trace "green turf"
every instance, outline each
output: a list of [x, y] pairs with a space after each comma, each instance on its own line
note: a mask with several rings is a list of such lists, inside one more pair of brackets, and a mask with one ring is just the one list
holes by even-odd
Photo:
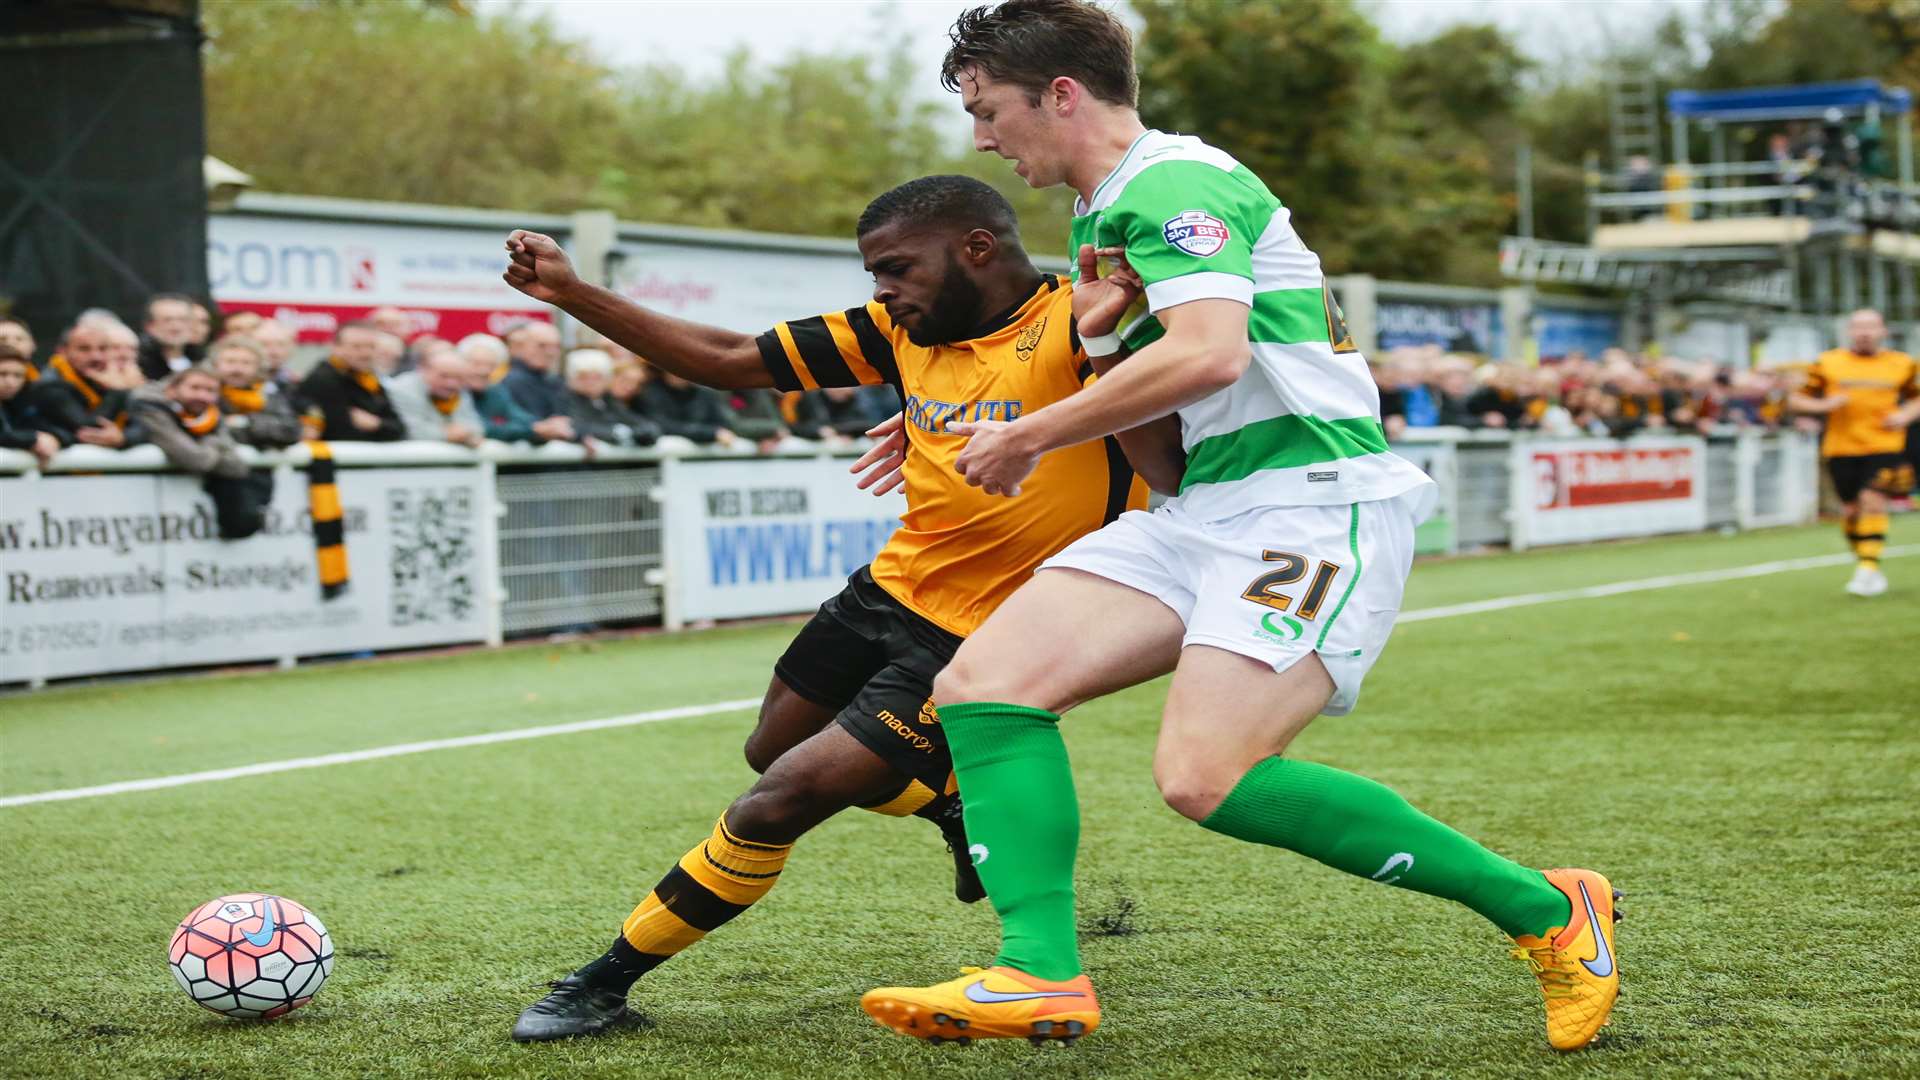
[[[1896, 591], [1864, 603], [1839, 594], [1844, 566], [1414, 623], [1399, 630], [1353, 718], [1317, 723], [1295, 752], [1388, 782], [1425, 809], [1521, 860], [1598, 866], [1629, 892], [1618, 946], [1628, 989], [1605, 1040], [1571, 1059], [1546, 1050], [1532, 983], [1492, 929], [1464, 910], [1200, 831], [1158, 805], [1147, 766], [1162, 688], [1152, 685], [1086, 708], [1066, 723], [1086, 816], [1081, 877], [1086, 956], [1106, 1011], [1106, 1027], [1068, 1052], [1006, 1045], [934, 1049], [881, 1032], [853, 1004], [875, 982], [941, 978], [992, 950], [992, 912], [951, 901], [949, 859], [926, 823], [847, 814], [802, 840], [780, 886], [762, 905], [642, 981], [634, 998], [653, 1025], [578, 1045], [519, 1047], [505, 1040], [513, 1015], [555, 977], [602, 948], [637, 898], [751, 779], [738, 750], [751, 718], [737, 713], [0, 812], [0, 1076], [356, 1076], [1028, 1076], [1920, 1075], [1914, 837], [1920, 820], [1920, 678], [1912, 642], [1920, 617], [1920, 558], [1889, 562]], [[758, 695], [790, 625], [264, 674], [113, 684], [0, 698], [0, 793], [18, 793]], [[192, 1007], [167, 976], [162, 953], [173, 921], [202, 899], [243, 888], [282, 892], [314, 907], [335, 934], [339, 966], [316, 1002], [284, 1022], [236, 1024]], [[1407, 608], [1835, 552], [1830, 527], [1428, 563], [1416, 571]]]

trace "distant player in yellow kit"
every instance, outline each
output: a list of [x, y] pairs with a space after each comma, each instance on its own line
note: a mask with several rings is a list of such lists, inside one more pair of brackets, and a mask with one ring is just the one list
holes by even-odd
[[1845, 591], [1866, 598], [1887, 592], [1888, 580], [1879, 566], [1889, 526], [1888, 499], [1912, 491], [1915, 481], [1913, 466], [1905, 457], [1906, 428], [1920, 418], [1920, 384], [1914, 359], [1907, 354], [1882, 348], [1888, 331], [1880, 312], [1861, 308], [1848, 319], [1849, 347], [1823, 352], [1809, 370], [1805, 387], [1789, 399], [1794, 410], [1826, 418], [1821, 450], [1844, 511], [1844, 532], [1859, 561]]
[[[1113, 329], [1129, 291], [1089, 280], [1077, 289], [1036, 269], [1022, 248], [1013, 209], [991, 186], [964, 176], [934, 176], [912, 181], [874, 199], [857, 224], [859, 247], [874, 281], [873, 299], [861, 306], [777, 324], [757, 337], [665, 316], [581, 280], [550, 237], [518, 231], [509, 238], [509, 284], [564, 311], [667, 371], [713, 386], [790, 389], [889, 384], [904, 397], [906, 515], [886, 546], [803, 628], [779, 661], [747, 753], [762, 778], [728, 807], [710, 833], [671, 867], [628, 918], [606, 953], [573, 972], [517, 1018], [514, 1040], [543, 1041], [598, 1033], [625, 1021], [628, 990], [640, 977], [746, 910], [774, 886], [798, 837], [847, 807], [929, 818], [942, 828], [956, 857], [956, 898], [971, 902], [984, 896], [964, 832], [946, 737], [930, 701], [932, 681], [967, 636], [1049, 557], [1147, 500], [1128, 462], [1137, 453], [1146, 479], [1169, 488], [1178, 478], [1165, 464], [1179, 443], [1171, 421], [1051, 453], [1028, 480], [1029, 497], [1012, 501], [969, 486], [953, 465], [967, 441], [949, 422], [1014, 418], [1077, 393], [1096, 373], [1080, 343], [1076, 316], [1095, 333]], [[671, 792], [670, 771], [650, 768], [647, 781]]]

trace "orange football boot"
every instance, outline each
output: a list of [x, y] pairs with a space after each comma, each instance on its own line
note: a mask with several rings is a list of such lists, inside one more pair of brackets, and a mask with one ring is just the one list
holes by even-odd
[[861, 999], [861, 1007], [883, 1027], [936, 1044], [952, 1042], [964, 1045], [981, 1038], [1026, 1038], [1037, 1047], [1052, 1039], [1067, 1045], [1098, 1028], [1101, 1013], [1090, 982], [1084, 974], [1067, 981], [1043, 980], [1008, 967], [998, 966], [990, 968], [964, 967], [961, 977], [924, 988], [884, 987], [868, 991]]
[[1621, 894], [1598, 872], [1581, 869], [1555, 869], [1543, 871], [1545, 878], [1568, 897], [1572, 914], [1567, 927], [1549, 929], [1545, 937], [1517, 936], [1511, 955], [1528, 963], [1544, 994], [1549, 1043], [1558, 1051], [1572, 1051], [1588, 1046], [1609, 1022], [1610, 1011], [1620, 991], [1620, 967], [1614, 945], [1614, 922], [1621, 917], [1614, 907]]

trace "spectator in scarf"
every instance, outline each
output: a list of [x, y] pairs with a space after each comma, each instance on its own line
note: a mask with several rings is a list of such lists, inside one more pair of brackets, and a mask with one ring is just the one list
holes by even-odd
[[467, 365], [453, 345], [443, 342], [420, 355], [417, 368], [394, 377], [389, 384], [390, 397], [410, 439], [447, 442], [470, 447], [478, 446], [485, 437], [485, 423], [466, 390]]
[[222, 382], [210, 367], [202, 365], [175, 372], [161, 385], [145, 385], [131, 392], [129, 410], [152, 444], [159, 446], [174, 467], [204, 479], [204, 488], [214, 501], [220, 538], [241, 539], [258, 532], [264, 523], [264, 506], [271, 493], [271, 475], [264, 473], [256, 480], [234, 441], [222, 429], [222, 413], [219, 404]]
[[319, 438], [329, 441], [394, 441], [406, 438], [405, 428], [373, 369], [380, 332], [361, 321], [348, 321], [336, 329], [332, 351], [326, 362], [317, 365], [300, 385], [297, 397], [305, 409], [319, 411]]
[[258, 343], [246, 337], [230, 335], [213, 344], [209, 351], [209, 364], [221, 383], [220, 406], [225, 416], [225, 432], [237, 442], [263, 449], [275, 449], [290, 446], [302, 439], [303, 429], [290, 397], [263, 376], [264, 354]]

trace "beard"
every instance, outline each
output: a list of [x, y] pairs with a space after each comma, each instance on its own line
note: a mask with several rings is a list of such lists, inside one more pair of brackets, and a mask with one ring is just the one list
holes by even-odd
[[966, 339], [979, 326], [983, 317], [980, 309], [983, 299], [981, 289], [961, 268], [956, 258], [949, 254], [946, 269], [939, 289], [919, 326], [907, 330], [909, 340], [917, 346], [928, 347]]

